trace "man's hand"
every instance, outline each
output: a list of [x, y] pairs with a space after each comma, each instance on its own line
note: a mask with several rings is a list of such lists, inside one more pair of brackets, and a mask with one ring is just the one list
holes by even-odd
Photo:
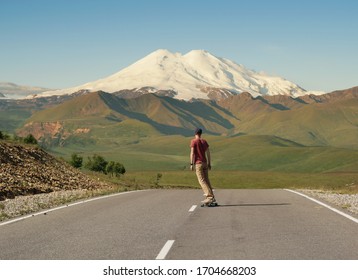
[[194, 165], [192, 163], [190, 166], [190, 170], [193, 171], [194, 171]]

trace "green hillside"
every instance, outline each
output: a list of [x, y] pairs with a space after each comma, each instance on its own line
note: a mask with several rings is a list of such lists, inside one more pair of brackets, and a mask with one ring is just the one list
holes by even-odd
[[261, 97], [255, 98], [245, 93], [216, 102], [208, 100], [183, 101], [153, 94], [148, 94], [127, 100], [105, 92], [96, 92], [78, 96], [51, 108], [35, 112], [18, 132], [22, 135], [33, 134], [44, 147], [68, 159], [71, 153], [78, 152], [86, 157], [98, 152], [109, 160], [122, 161], [128, 170], [182, 170], [187, 168], [189, 155], [189, 143], [195, 127], [203, 127], [204, 135], [209, 141], [213, 156], [213, 167], [218, 170], [235, 170], [269, 172], [303, 172], [307, 173], [332, 172], [358, 172], [358, 95], [355, 89], [322, 96], [308, 96], [297, 99], [285, 96]]
[[358, 130], [358, 99], [351, 99], [333, 103], [317, 104], [313, 104], [294, 110], [275, 111], [270, 114], [264, 114], [245, 122], [242, 122], [237, 129], [241, 132], [249, 134], [264, 135], [274, 135], [295, 141], [305, 145], [311, 145], [330, 146], [350, 148], [357, 148]]

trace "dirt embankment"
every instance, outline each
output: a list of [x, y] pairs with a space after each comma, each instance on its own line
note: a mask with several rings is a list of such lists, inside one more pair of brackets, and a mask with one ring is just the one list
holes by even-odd
[[70, 166], [66, 163], [58, 160], [41, 149], [34, 146], [30, 146], [26, 147], [21, 145], [9, 143], [0, 142], [0, 201], [9, 198], [14, 198], [15, 196], [44, 193], [63, 190], [88, 189], [95, 189], [103, 187], [108, 187], [104, 183], [93, 180], [84, 174]]

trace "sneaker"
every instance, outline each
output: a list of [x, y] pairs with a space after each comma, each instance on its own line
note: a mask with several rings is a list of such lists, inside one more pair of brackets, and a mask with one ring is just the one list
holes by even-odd
[[207, 197], [206, 199], [201, 202], [204, 204], [209, 204], [213, 202], [216, 202], [215, 198], [211, 197]]

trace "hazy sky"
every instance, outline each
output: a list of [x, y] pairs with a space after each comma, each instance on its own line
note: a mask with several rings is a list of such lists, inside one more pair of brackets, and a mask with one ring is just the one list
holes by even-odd
[[51, 88], [67, 88], [106, 77], [126, 67], [157, 49], [167, 49], [172, 52], [186, 53], [193, 49], [204, 49], [217, 56], [227, 58], [256, 71], [262, 71], [272, 75], [278, 75], [296, 83], [307, 90], [317, 90], [330, 91], [358, 86], [358, 1], [303, 0], [297, 1], [281, 0], [251, 1], [231, 0], [189, 0], [150, 0], [146, 1], [132, 0], [123, 1], [99, 0], [68, 0], [0, 0], [0, 82], [11, 82], [23, 85], [41, 86]]

